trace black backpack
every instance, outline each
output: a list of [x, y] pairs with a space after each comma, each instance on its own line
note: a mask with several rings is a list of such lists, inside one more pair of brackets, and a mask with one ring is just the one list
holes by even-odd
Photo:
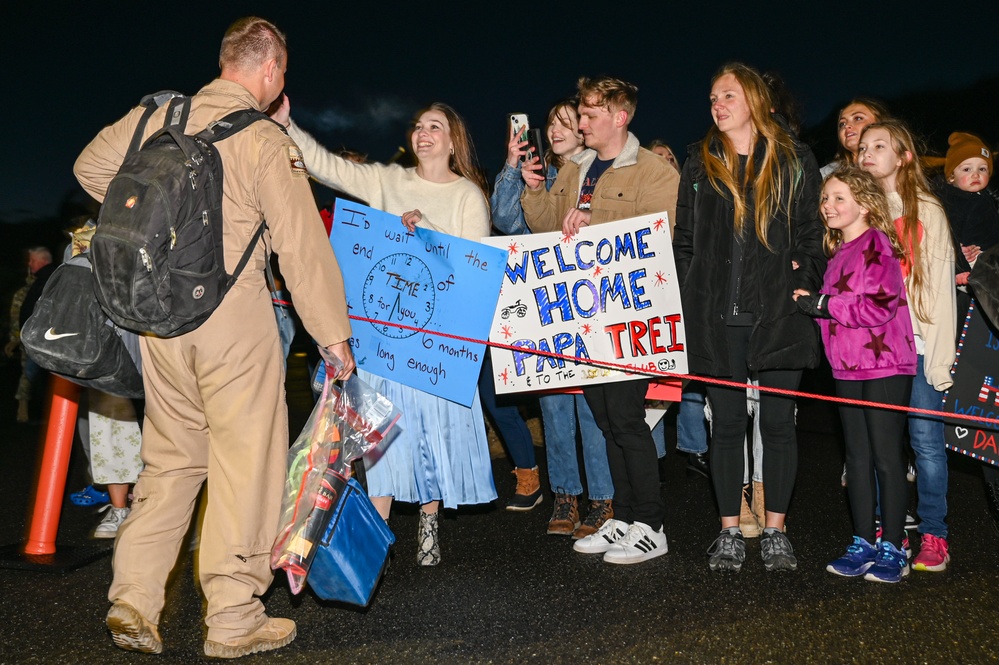
[[[243, 269], [264, 230], [262, 221], [232, 276], [225, 272], [222, 216], [223, 164], [215, 144], [259, 120], [272, 120], [254, 108], [232, 112], [194, 136], [184, 135], [191, 99], [169, 91], [145, 97], [141, 102], [146, 108], [119, 171], [109, 185], [90, 249], [97, 297], [110, 318], [122, 328], [169, 338], [191, 331], [208, 319]], [[139, 147], [146, 123], [156, 108], [169, 101], [165, 125]]]
[[32, 313], [21, 330], [21, 340], [29, 357], [43, 368], [84, 386], [95, 388], [114, 395], [131, 398], [143, 398], [141, 366], [137, 335], [113, 325], [97, 300], [87, 254], [71, 258], [56, 268], [46, 285]]

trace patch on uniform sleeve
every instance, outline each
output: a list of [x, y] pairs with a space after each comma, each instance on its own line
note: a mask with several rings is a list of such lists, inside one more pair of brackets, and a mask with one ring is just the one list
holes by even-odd
[[308, 176], [308, 172], [304, 161], [304, 157], [299, 147], [291, 144], [288, 149], [289, 162], [292, 174], [295, 175]]

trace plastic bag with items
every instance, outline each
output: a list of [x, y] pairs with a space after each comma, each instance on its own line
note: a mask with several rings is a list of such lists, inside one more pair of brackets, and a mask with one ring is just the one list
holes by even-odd
[[291, 591], [296, 594], [302, 590], [311, 565], [350, 474], [350, 464], [382, 442], [401, 416], [399, 410], [387, 399], [353, 374], [340, 385], [326, 379], [319, 399], [307, 423], [289, 452], [288, 469], [278, 534], [271, 551], [271, 568], [286, 570]]

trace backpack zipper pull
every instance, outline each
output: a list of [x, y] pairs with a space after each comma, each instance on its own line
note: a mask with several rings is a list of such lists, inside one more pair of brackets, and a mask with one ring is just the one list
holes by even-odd
[[209, 222], [209, 216], [207, 210], [204, 210], [202, 216], [203, 220], [203, 224], [204, 226], [208, 226]]
[[143, 264], [148, 272], [152, 272], [152, 262], [146, 249], [147, 248], [141, 247], [139, 251]]

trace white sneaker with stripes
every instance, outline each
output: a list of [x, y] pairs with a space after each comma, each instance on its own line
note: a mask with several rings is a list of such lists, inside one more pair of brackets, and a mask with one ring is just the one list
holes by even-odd
[[630, 525], [625, 522], [613, 518], [606, 521], [603, 526], [594, 533], [575, 541], [572, 548], [577, 552], [588, 554], [603, 554], [618, 541], [625, 537]]
[[628, 528], [624, 536], [608, 548], [603, 557], [604, 562], [616, 564], [633, 564], [643, 562], [657, 557], [667, 553], [668, 549], [667, 540], [662, 528], [657, 531], [642, 522], [634, 522]]

